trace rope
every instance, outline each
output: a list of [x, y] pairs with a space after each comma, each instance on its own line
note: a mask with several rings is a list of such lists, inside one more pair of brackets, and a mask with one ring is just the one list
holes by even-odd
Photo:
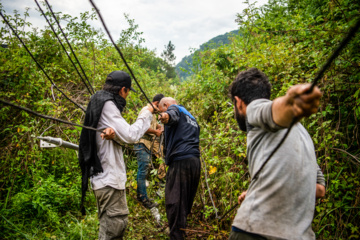
[[163, 155], [163, 151], [161, 149], [162, 143], [163, 145], [164, 135], [164, 131], [163, 131], [160, 136], [160, 141], [158, 153], [159, 151], [161, 158], [165, 164], [165, 160]]
[[47, 78], [54, 86], [64, 97], [70, 101], [79, 108], [83, 110], [84, 112], [86, 111], [84, 107], [81, 106], [71, 99], [61, 90], [57, 87], [53, 81], [48, 75], [42, 67], [37, 61], [30, 51], [29, 50], [25, 44], [13, 28], [7, 20], [3, 15], [1, 11], [0, 10], [0, 14], [2, 18], [3, 18], [6, 23], [10, 28], [14, 34], [22, 44], [31, 57], [35, 62], [39, 68], [40, 68]]
[[51, 28], [55, 36], [62, 47], [68, 58], [74, 67], [76, 71], [80, 77], [84, 84], [88, 90], [91, 95], [92, 93], [89, 88], [85, 81], [79, 72], [75, 64], [72, 60], [68, 53], [67, 52], [63, 44], [52, 25], [43, 11], [37, 0], [34, 0], [37, 5], [39, 8], [42, 14]]
[[[82, 125], [74, 123], [64, 120], [53, 117], [46, 115], [41, 114], [28, 108], [20, 106], [5, 100], [0, 98], [0, 102], [6, 105], [8, 105], [34, 115], [42, 118], [47, 119], [53, 120], [57, 122], [66, 124], [83, 128], [103, 133], [104, 128], [102, 129], [98, 129], [87, 126]], [[133, 150], [133, 149], [124, 144], [122, 144], [116, 141], [113, 142], [115, 143], [126, 149], [128, 149]], [[47, 129], [44, 131], [45, 132]]]
[[28, 108], [17, 105], [13, 103], [0, 98], [0, 102], [6, 105], [12, 106], [13, 107], [24, 111], [42, 118], [53, 120], [58, 122], [74, 126], [80, 127], [91, 130], [101, 132], [105, 129], [97, 129], [90, 127], [74, 123], [64, 120], [53, 117], [46, 115], [41, 114]]
[[[356, 24], [350, 29], [348, 33], [341, 42], [318, 72], [315, 77], [312, 84], [310, 89], [307, 92], [307, 94], [311, 93], [316, 85], [317, 83], [321, 78], [325, 72], [330, 66], [333, 61], [340, 53], [343, 48], [348, 44], [352, 37], [353, 37], [360, 27], [360, 18], [359, 18]], [[262, 165], [258, 171], [257, 171], [251, 181], [255, 181], [261, 171], [277, 150], [278, 150], [285, 140], [289, 134], [290, 131], [294, 125], [297, 121], [297, 118], [293, 118], [293, 119], [287, 131], [284, 136], [275, 148]], [[234, 210], [234, 209], [240, 204], [236, 203], [224, 214], [220, 218], [220, 220], [224, 218], [227, 214]]]
[[[87, 76], [78, 59], [74, 51], [63, 30], [52, 9], [47, 0], [45, 0], [46, 3], [51, 13], [63, 35], [71, 51], [74, 56], [74, 57], [78, 64], [90, 87], [93, 93], [95, 93], [95, 92]], [[66, 50], [65, 51], [67, 54]], [[85, 82], [84, 83], [86, 86]], [[80, 76], [80, 73], [79, 74]], [[91, 92], [90, 93], [91, 95]]]
[[[319, 80], [320, 80], [325, 72], [330, 66], [336, 57], [338, 57], [342, 49], [348, 44], [351, 39], [355, 34], [360, 27], [360, 18], [359, 18], [356, 24], [350, 29], [348, 33], [341, 42], [318, 72], [315, 77], [311, 86], [311, 88], [305, 93], [307, 94], [311, 93]], [[297, 121], [298, 119], [294, 117], [291, 123], [284, 136], [272, 152], [264, 162], [258, 171], [257, 171], [252, 179], [254, 181], [256, 180], [261, 171], [267, 163], [284, 142], [289, 134], [290, 131]]]
[[117, 51], [120, 55], [123, 61], [126, 66], [132, 77], [135, 81], [140, 90], [144, 95], [146, 99], [150, 104], [153, 108], [155, 111], [155, 109], [151, 101], [150, 101], [145, 93], [141, 87], [133, 73], [133, 72], [125, 59], [122, 53], [118, 47], [115, 43], [101, 15], [99, 10], [96, 6], [94, 2], [91, 0], [89, 0], [92, 5], [96, 11], [102, 23], [104, 28], [108, 35], [110, 39]]
[[223, 219], [226, 215], [233, 211], [239, 204], [237, 203], [235, 204], [225, 213], [220, 217], [219, 218], [218, 217], [219, 221]]
[[359, 30], [360, 26], [360, 18], [359, 18], [355, 25], [350, 29], [348, 33], [341, 42], [326, 62], [322, 67], [317, 74], [314, 79], [311, 87], [308, 91], [308, 93], [310, 93], [314, 90], [313, 89], [317, 83], [322, 77], [325, 72], [330, 66], [333, 61], [337, 58], [344, 47], [348, 44], [351, 39], [356, 33]]

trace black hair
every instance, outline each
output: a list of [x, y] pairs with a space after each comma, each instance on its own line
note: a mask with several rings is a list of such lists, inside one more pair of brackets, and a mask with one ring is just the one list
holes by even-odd
[[105, 83], [103, 86], [103, 90], [111, 93], [114, 94], [118, 95], [120, 90], [125, 86], [115, 86], [111, 84]]
[[229, 89], [230, 98], [231, 98], [233, 102], [236, 96], [240, 98], [247, 105], [254, 100], [262, 98], [270, 99], [271, 91], [271, 85], [269, 81], [267, 76], [262, 72], [256, 68], [251, 68], [247, 70], [240, 72], [236, 77]]
[[166, 97], [164, 95], [160, 93], [161, 94], [156, 94], [153, 98], [152, 102], [156, 102], [156, 101], [160, 102], [162, 98]]

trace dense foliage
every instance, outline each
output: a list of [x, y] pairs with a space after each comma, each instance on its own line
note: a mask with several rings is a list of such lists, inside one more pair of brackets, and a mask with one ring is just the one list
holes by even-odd
[[[256, 66], [268, 75], [273, 87], [272, 98], [283, 95], [290, 86], [299, 83], [309, 82], [348, 30], [360, 16], [360, 3], [355, 0], [301, 0], [272, 0], [259, 10], [251, 4], [236, 18], [242, 36], [232, 36], [229, 44], [199, 51], [194, 55], [192, 69], [193, 75], [185, 82], [167, 78], [162, 61], [151, 50], [147, 49], [134, 21], [128, 18], [130, 28], [121, 34], [118, 43], [149, 97], [160, 92], [175, 98], [195, 116], [201, 126], [201, 144], [203, 171], [189, 224], [188, 239], [227, 239], [235, 211], [220, 221], [215, 221], [215, 211], [210, 200], [211, 195], [219, 215], [228, 210], [236, 201], [240, 193], [246, 189], [249, 183], [246, 154], [246, 135], [239, 131], [233, 118], [233, 107], [227, 96], [227, 88], [238, 72]], [[92, 193], [86, 194], [87, 217], [82, 217], [79, 212], [80, 190], [80, 172], [75, 151], [63, 148], [39, 149], [36, 136], [45, 135], [59, 137], [78, 144], [80, 129], [35, 117], [15, 109], [1, 105], [0, 156], [0, 239], [96, 239], [98, 225], [95, 200]], [[302, 122], [312, 137], [315, 145], [318, 162], [326, 177], [327, 191], [325, 198], [317, 202], [313, 225], [318, 239], [357, 239], [360, 235], [360, 178], [360, 147], [359, 129], [360, 109], [360, 34], [358, 33], [322, 78], [320, 86], [324, 94], [319, 112]], [[0, 49], [0, 76], [1, 98], [7, 99], [42, 113], [82, 124], [84, 113], [69, 102], [54, 89], [7, 27], [2, 27], [0, 31], [0, 41], [9, 47]], [[85, 106], [90, 96], [49, 29], [24, 31], [27, 13], [22, 17], [17, 12], [7, 17], [48, 74], [65, 93], [77, 102]], [[84, 13], [78, 18], [59, 14], [78, 57], [96, 91], [100, 89], [107, 74], [112, 70], [125, 68], [118, 55], [102, 34], [89, 26], [87, 20], [95, 17], [94, 13]], [[128, 182], [127, 191], [130, 218], [127, 239], [167, 239], [163, 228], [156, 228], [149, 213], [136, 202], [136, 159], [129, 148], [126, 153]], [[127, 120], [133, 123], [137, 113], [146, 102], [142, 93], [130, 95], [125, 113]], [[155, 167], [150, 174], [150, 195], [155, 197], [155, 191], [161, 183], [156, 175], [156, 166], [163, 160], [154, 158]], [[165, 223], [164, 198], [156, 198], [158, 202]], [[212, 191], [208, 192], [207, 183]]]

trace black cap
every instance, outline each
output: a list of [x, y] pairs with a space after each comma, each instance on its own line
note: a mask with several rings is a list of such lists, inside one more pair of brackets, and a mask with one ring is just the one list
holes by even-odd
[[114, 71], [109, 74], [108, 75], [105, 83], [115, 86], [120, 86], [128, 88], [133, 91], [136, 92], [131, 86], [131, 79], [130, 75], [123, 71], [121, 71], [117, 70], [119, 71]]
[[156, 101], [160, 102], [162, 98], [166, 97], [164, 95], [160, 93], [161, 94], [156, 94], [153, 98], [152, 102], [156, 102]]

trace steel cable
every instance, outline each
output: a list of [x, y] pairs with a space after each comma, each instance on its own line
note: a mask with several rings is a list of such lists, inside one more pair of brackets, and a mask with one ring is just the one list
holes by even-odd
[[[4, 104], [18, 109], [24, 111], [28, 113], [39, 117], [42, 118], [52, 120], [61, 123], [74, 126], [83, 128], [94, 131], [103, 133], [103, 132], [105, 128], [99, 129], [94, 128], [87, 126], [82, 125], [74, 123], [61, 119], [60, 119], [46, 115], [41, 114], [28, 108], [20, 106], [6, 100], [0, 98], [0, 102]], [[133, 150], [133, 149], [128, 147], [128, 146], [123, 144], [116, 141], [113, 141], [117, 144], [124, 148]]]
[[79, 76], [91, 95], [93, 94], [89, 88], [85, 81], [78, 70], [75, 64], [67, 52], [62, 42], [56, 32], [52, 25], [46, 16], [42, 9], [37, 0], [34, 0], [37, 5], [39, 8], [42, 14], [51, 28], [55, 36], [62, 47], [62, 48], [66, 54], [68, 58], [74, 67]]
[[51, 13], [64, 37], [73, 55], [79, 66], [91, 89], [94, 94], [95, 92], [87, 76], [74, 51], [63, 30], [52, 9], [47, 0], [45, 0], [46, 3]]
[[[312, 92], [317, 83], [321, 78], [325, 72], [330, 66], [333, 61], [338, 57], [342, 49], [348, 44], [351, 39], [356, 33], [360, 27], [360, 18], [359, 18], [355, 25], [351, 28], [347, 34], [339, 44], [338, 46], [332, 53], [325, 63], [317, 73], [312, 83], [311, 87], [306, 93], [308, 94]], [[294, 126], [298, 119], [295, 117], [292, 121], [285, 134], [281, 140], [271, 153], [264, 162], [251, 180], [252, 181], [256, 181], [257, 178], [261, 171], [267, 163], [280, 147], [286, 139], [293, 126]], [[224, 218], [227, 214], [234, 210], [234, 209], [240, 204], [236, 203], [220, 218], [220, 220]]]
[[0, 102], [6, 105], [12, 106], [13, 107], [24, 111], [39, 117], [47, 119], [56, 121], [62, 123], [70, 125], [84, 128], [96, 131], [101, 132], [105, 129], [98, 129], [82, 125], [74, 123], [64, 120], [53, 117], [46, 115], [41, 114], [28, 108], [17, 105], [13, 103], [0, 98]]
[[14, 34], [18, 39], [26, 50], [37, 65], [45, 75], [47, 78], [60, 93], [62, 93], [63, 96], [70, 101], [79, 108], [83, 110], [84, 112], [86, 111], [84, 107], [81, 106], [77, 103], [71, 99], [60, 89], [59, 89], [53, 81], [48, 75], [43, 68], [38, 62], [22, 40], [2, 13], [2, 11], [0, 11], [0, 14], [6, 23], [10, 28]]
[[142, 93], [143, 93], [146, 99], [154, 109], [155, 109], [151, 101], [150, 101], [145, 93], [138, 82], [133, 72], [127, 62], [122, 53], [118, 47], [115, 43], [101, 15], [99, 10], [96, 6], [92, 0], [89, 0], [92, 5], [96, 11], [101, 21], [106, 32], [107, 32], [108, 36], [113, 44], [117, 51], [120, 55], [123, 61], [131, 75], [134, 80]]
[[[355, 25], [350, 29], [348, 33], [343, 39], [338, 46], [327, 60], [325, 63], [317, 73], [314, 79], [310, 88], [306, 93], [307, 94], [311, 93], [319, 80], [320, 80], [325, 72], [330, 66], [331, 64], [334, 60], [340, 53], [343, 48], [348, 44], [351, 39], [355, 34], [360, 27], [360, 18], [359, 18]], [[284, 142], [289, 134], [292, 128], [298, 120], [295, 116], [292, 121], [285, 134], [281, 140], [261, 166], [252, 179], [254, 181], [256, 180], [261, 171], [267, 163]]]

